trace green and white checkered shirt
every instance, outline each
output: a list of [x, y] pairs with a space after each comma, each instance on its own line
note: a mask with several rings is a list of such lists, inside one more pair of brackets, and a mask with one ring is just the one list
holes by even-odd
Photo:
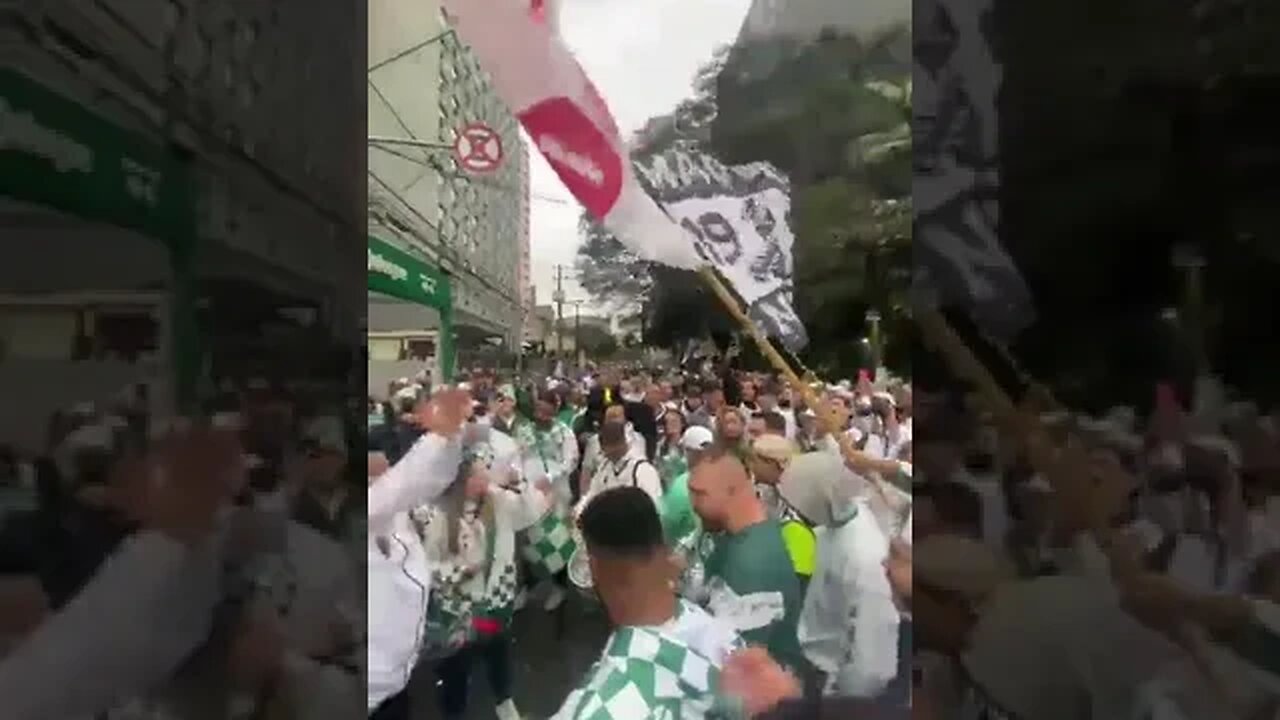
[[521, 555], [530, 565], [532, 570], [540, 577], [551, 577], [565, 568], [572, 557], [577, 547], [573, 532], [564, 515], [557, 508], [553, 508], [535, 524], [524, 531], [524, 543], [521, 549]]
[[[692, 720], [735, 717], [718, 695], [720, 658], [713, 659], [691, 647], [665, 628], [625, 627], [617, 629], [607, 643], [602, 657], [589, 672], [583, 685], [571, 693], [552, 720]], [[734, 644], [727, 649], [741, 644], [734, 635]]]
[[525, 423], [516, 429], [513, 436], [527, 460], [536, 460], [543, 465], [544, 471], [551, 473], [568, 471], [577, 459], [569, 455], [570, 449], [576, 447], [576, 442], [571, 429], [558, 422], [552, 422], [549, 428], [544, 430], [532, 423]]

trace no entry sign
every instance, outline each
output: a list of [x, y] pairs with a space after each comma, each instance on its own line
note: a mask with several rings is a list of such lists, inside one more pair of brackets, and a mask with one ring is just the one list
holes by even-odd
[[458, 132], [454, 146], [455, 159], [461, 168], [474, 173], [485, 173], [494, 171], [500, 166], [504, 156], [504, 149], [500, 135], [493, 128], [481, 123], [473, 123], [465, 126]]

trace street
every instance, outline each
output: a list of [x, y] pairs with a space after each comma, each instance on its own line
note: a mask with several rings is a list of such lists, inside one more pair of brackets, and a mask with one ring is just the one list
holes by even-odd
[[[538, 602], [531, 601], [527, 607], [516, 615], [513, 631], [513, 654], [515, 701], [523, 717], [529, 720], [544, 720], [558, 710], [566, 695], [579, 681], [597, 658], [607, 635], [607, 622], [600, 607], [590, 604], [571, 592], [566, 601], [556, 613], [546, 613]], [[415, 720], [442, 720], [434, 693], [436, 679], [432, 668], [428, 665], [420, 667], [411, 684]], [[495, 717], [494, 704], [483, 667], [479, 664], [472, 670], [470, 699], [466, 719], [471, 720], [491, 720]]]

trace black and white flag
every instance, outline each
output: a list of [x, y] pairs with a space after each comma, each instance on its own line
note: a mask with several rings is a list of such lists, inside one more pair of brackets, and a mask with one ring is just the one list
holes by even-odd
[[1003, 68], [993, 52], [991, 40], [993, 0], [921, 0], [913, 5], [913, 191], [915, 272], [912, 282], [917, 301], [947, 308], [963, 308], [988, 335], [1007, 341], [1035, 318], [1029, 289], [999, 240], [999, 154], [997, 104]]
[[686, 144], [636, 162], [637, 173], [645, 188], [692, 238], [699, 256], [727, 279], [746, 306], [749, 317], [769, 336], [778, 339], [788, 350], [797, 351], [807, 343], [807, 333], [793, 307], [793, 235], [789, 223], [791, 202], [789, 179], [767, 162], [728, 167], [709, 155]]

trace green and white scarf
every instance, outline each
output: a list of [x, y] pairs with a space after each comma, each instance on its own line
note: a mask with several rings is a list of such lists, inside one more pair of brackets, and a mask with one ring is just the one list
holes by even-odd
[[[577, 548], [567, 517], [567, 509], [559, 502], [555, 502], [540, 520], [523, 532], [521, 555], [530, 565], [534, 573], [544, 578], [552, 577], [565, 568]], [[542, 470], [548, 476], [561, 473], [564, 468], [563, 450], [567, 429], [558, 423], [553, 423], [551, 430], [542, 431], [530, 425], [517, 436], [523, 452], [534, 452]]]

